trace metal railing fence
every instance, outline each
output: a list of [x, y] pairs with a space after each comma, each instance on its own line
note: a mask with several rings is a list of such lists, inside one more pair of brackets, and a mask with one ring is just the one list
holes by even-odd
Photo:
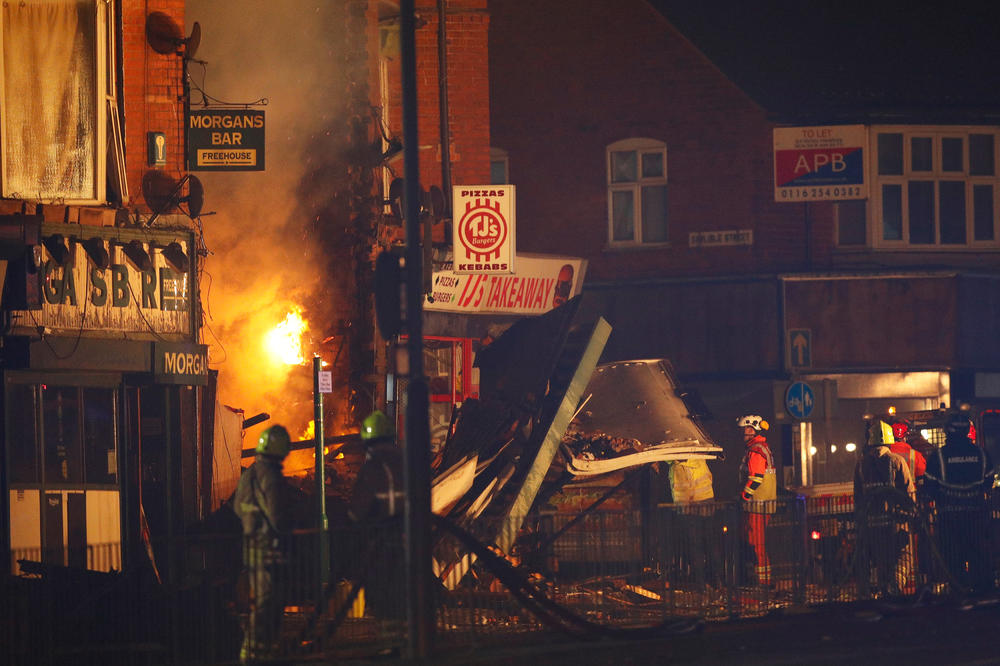
[[[434, 567], [440, 582], [436, 603], [438, 643], [445, 646], [562, 629], [587, 635], [636, 630], [690, 618], [700, 621], [755, 616], [783, 606], [828, 604], [930, 593], [963, 595], [994, 591], [1000, 569], [1000, 503], [944, 507], [928, 502], [876, 502], [857, 508], [851, 495], [816, 498], [788, 497], [750, 507], [730, 502], [661, 505], [647, 510], [597, 511], [582, 514], [534, 513], [523, 526], [510, 554], [489, 546], [501, 529], [500, 520], [478, 520], [467, 531], [439, 520], [435, 525]], [[236, 664], [244, 647], [254, 656], [334, 657], [403, 648], [406, 638], [404, 556], [400, 523], [390, 522], [375, 526], [295, 532], [270, 556], [268, 547], [254, 550], [237, 534], [188, 536], [170, 543], [154, 542], [121, 572], [122, 554], [116, 543], [86, 549], [87, 568], [65, 566], [66, 559], [39, 549], [14, 552], [15, 572], [0, 583], [0, 661], [12, 664]], [[330, 570], [318, 570], [320, 538], [330, 540]], [[269, 634], [268, 608], [275, 623]]]

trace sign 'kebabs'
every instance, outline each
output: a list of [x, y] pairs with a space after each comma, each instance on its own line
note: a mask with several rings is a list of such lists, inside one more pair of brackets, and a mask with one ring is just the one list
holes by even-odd
[[460, 274], [512, 274], [514, 270], [515, 236], [515, 188], [511, 185], [463, 185], [453, 187], [453, 228], [454, 272]]

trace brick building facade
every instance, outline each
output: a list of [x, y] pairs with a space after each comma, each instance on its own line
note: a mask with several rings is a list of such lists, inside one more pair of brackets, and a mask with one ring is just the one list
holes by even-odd
[[[717, 473], [717, 497], [733, 494], [741, 445], [733, 420], [740, 413], [757, 412], [778, 423], [771, 436], [788, 487], [849, 480], [854, 458], [844, 448], [864, 437], [862, 414], [887, 409], [935, 409], [941, 403], [970, 402], [976, 410], [996, 405], [1000, 351], [991, 340], [999, 330], [997, 260], [1000, 244], [995, 156], [1000, 139], [991, 100], [959, 104], [915, 78], [913, 99], [887, 99], [885, 73], [872, 62], [861, 63], [846, 80], [813, 70], [814, 84], [755, 57], [754, 30], [738, 28], [715, 40], [733, 52], [742, 47], [744, 66], [724, 69], [655, 7], [660, 3], [597, 3], [580, 12], [573, 3], [492, 2], [490, 39], [491, 141], [509, 159], [509, 181], [518, 187], [518, 251], [571, 253], [589, 260], [585, 310], [605, 316], [614, 327], [604, 360], [667, 357], [684, 380], [699, 391], [713, 417], [707, 428], [731, 453]], [[784, 201], [776, 197], [773, 136], [776, 127], [861, 128], [868, 196], [860, 200]], [[797, 380], [812, 388], [816, 408], [801, 418], [790, 412], [784, 391]], [[733, 76], [755, 68], [758, 82], [784, 78], [767, 88]], [[783, 90], [786, 96], [757, 94], [763, 89]], [[796, 30], [776, 23], [775, 32]]]
[[[3, 9], [4, 112], [0, 115], [3, 159], [0, 226], [3, 230], [3, 415], [3, 492], [0, 496], [0, 547], [8, 571], [18, 571], [18, 559], [107, 571], [153, 560], [164, 577], [173, 574], [163, 544], [206, 515], [209, 507], [214, 381], [201, 335], [196, 204], [179, 205], [189, 188], [184, 184], [183, 0], [124, 1], [104, 3], [13, 3]], [[147, 147], [152, 133], [161, 133], [165, 163], [153, 166]], [[152, 178], [167, 188], [149, 190], [157, 200], [152, 208], [143, 195]], [[153, 42], [170, 46], [166, 54], [152, 49]]]

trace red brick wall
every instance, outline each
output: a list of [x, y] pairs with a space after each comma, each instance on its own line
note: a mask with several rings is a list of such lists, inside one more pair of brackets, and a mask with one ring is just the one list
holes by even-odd
[[[509, 151], [511, 182], [517, 186], [517, 250], [583, 256], [589, 260], [588, 280], [601, 280], [680, 275], [704, 275], [797, 269], [805, 267], [805, 204], [776, 203], [773, 199], [772, 128], [764, 112], [661, 16], [642, 0], [588, 3], [584, 12], [574, 0], [495, 0], [491, 2], [490, 42], [492, 145]], [[667, 144], [669, 247], [660, 249], [608, 249], [606, 146], [618, 140], [645, 136]], [[828, 261], [833, 231], [829, 205], [813, 204], [809, 207], [814, 267]], [[752, 228], [755, 242], [749, 247], [689, 247], [689, 232]]]
[[156, 52], [149, 46], [145, 35], [146, 16], [156, 10], [170, 15], [183, 31], [185, 23], [185, 0], [125, 0], [122, 4], [123, 36], [122, 55], [124, 74], [122, 82], [125, 114], [124, 121], [127, 181], [132, 205], [142, 204], [141, 177], [147, 168], [147, 132], [162, 132], [166, 135], [167, 165], [163, 169], [177, 179], [183, 174], [184, 160], [183, 129], [184, 107], [182, 99], [182, 58], [176, 54], [163, 55]]
[[[489, 182], [489, 136], [488, 39], [489, 17], [486, 11], [486, 0], [449, 0], [447, 4], [447, 72], [452, 184], [476, 184]], [[440, 128], [440, 113], [437, 3], [433, 0], [418, 0], [416, 9], [418, 29], [416, 34], [418, 131], [420, 150], [420, 177], [423, 188], [442, 184]], [[402, 138], [401, 80], [399, 58], [396, 54], [388, 64], [388, 75], [390, 98], [387, 102], [391, 132]], [[398, 175], [402, 176], [403, 164], [401, 156], [390, 164]]]

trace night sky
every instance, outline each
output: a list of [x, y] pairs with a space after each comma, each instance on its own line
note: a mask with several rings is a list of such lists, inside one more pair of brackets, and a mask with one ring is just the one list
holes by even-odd
[[650, 0], [652, 4], [749, 93], [760, 98], [780, 99], [824, 97], [832, 89], [850, 89], [853, 95], [881, 103], [903, 105], [961, 104], [965, 107], [1000, 103], [995, 70], [1000, 52], [1000, 2], [907, 2], [880, 0], [831, 0], [800, 2], [717, 0], [697, 3], [686, 0]]

